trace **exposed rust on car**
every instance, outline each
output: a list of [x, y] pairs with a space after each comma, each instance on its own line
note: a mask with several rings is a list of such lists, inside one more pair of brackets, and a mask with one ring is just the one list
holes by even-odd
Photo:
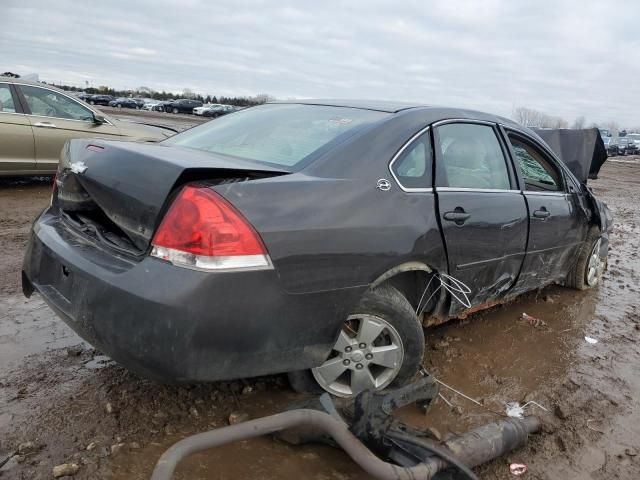
[[477, 312], [499, 305], [504, 304], [509, 300], [503, 298], [502, 299], [490, 300], [484, 303], [477, 305], [458, 314], [455, 318], [460, 319], [466, 319], [470, 315]]

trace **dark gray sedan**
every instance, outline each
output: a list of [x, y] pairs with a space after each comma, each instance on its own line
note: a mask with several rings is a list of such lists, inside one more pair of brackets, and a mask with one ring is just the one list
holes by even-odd
[[63, 152], [51, 205], [35, 222], [24, 263], [23, 288], [26, 296], [37, 290], [58, 315], [85, 339], [133, 371], [167, 381], [207, 381], [288, 372], [294, 386], [302, 391], [319, 387], [339, 397], [407, 382], [417, 373], [424, 357], [424, 326], [459, 317], [555, 282], [581, 290], [596, 286], [605, 266], [611, 220], [608, 210], [535, 133], [507, 119], [473, 111], [381, 102], [325, 102], [272, 103], [233, 113], [154, 145], [96, 140], [73, 140]]

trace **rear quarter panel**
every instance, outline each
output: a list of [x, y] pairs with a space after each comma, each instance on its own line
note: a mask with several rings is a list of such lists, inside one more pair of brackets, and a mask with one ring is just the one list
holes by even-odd
[[322, 179], [296, 174], [262, 181], [235, 184], [217, 189], [241, 211], [261, 234], [285, 290], [292, 293], [304, 293], [348, 288], [368, 285], [387, 270], [406, 261], [415, 260], [441, 264], [444, 259], [441, 240], [434, 212], [433, 193], [408, 194], [395, 187], [386, 193], [376, 189], [375, 184], [353, 179]]
[[[359, 134], [297, 173], [263, 180], [217, 186], [216, 190], [224, 196], [246, 216], [263, 238], [284, 289], [291, 293], [305, 293], [367, 286], [388, 270], [407, 261], [419, 261], [441, 271], [446, 271], [446, 258], [438, 225], [433, 192], [407, 193], [400, 189], [389, 172], [388, 164], [399, 148], [427, 123], [417, 115], [398, 116], [391, 121]], [[376, 189], [377, 181], [382, 178], [389, 180], [392, 186], [388, 192]]]

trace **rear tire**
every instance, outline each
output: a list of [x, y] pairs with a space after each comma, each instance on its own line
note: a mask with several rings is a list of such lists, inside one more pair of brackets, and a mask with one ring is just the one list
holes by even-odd
[[592, 227], [588, 233], [577, 260], [574, 266], [567, 276], [567, 286], [575, 289], [582, 290], [593, 288], [598, 285], [606, 266], [607, 259], [599, 255], [601, 240], [601, 233], [599, 227]]
[[[360, 349], [356, 341], [361, 332], [354, 332], [352, 356], [359, 351], [366, 353], [370, 351], [372, 359], [368, 365], [364, 359], [359, 371], [353, 367], [359, 363], [343, 351], [345, 338], [341, 336], [327, 361], [314, 369], [288, 373], [291, 388], [300, 393], [317, 393], [328, 392], [335, 396], [350, 397], [358, 395], [358, 383], [354, 377], [366, 371], [375, 383], [366, 389], [381, 390], [387, 387], [399, 387], [411, 381], [421, 366], [425, 349], [424, 332], [415, 312], [408, 300], [396, 289], [388, 284], [366, 293], [359, 305], [348, 318], [343, 329], [355, 321], [361, 326], [366, 321], [378, 326], [384, 326], [381, 335], [373, 339], [383, 344], [371, 344], [368, 349]], [[337, 365], [349, 359], [350, 367], [344, 369], [344, 373], [330, 384], [322, 374], [332, 362]], [[387, 359], [377, 357], [381, 351], [395, 348], [400, 348], [396, 363], [389, 363], [383, 366], [376, 362], [383, 360], [385, 364]]]

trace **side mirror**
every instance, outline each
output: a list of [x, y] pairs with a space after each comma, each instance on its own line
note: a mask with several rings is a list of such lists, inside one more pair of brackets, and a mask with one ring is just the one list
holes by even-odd
[[103, 124], [106, 123], [106, 120], [104, 116], [100, 114], [94, 114], [93, 117], [93, 123], [97, 125]]

